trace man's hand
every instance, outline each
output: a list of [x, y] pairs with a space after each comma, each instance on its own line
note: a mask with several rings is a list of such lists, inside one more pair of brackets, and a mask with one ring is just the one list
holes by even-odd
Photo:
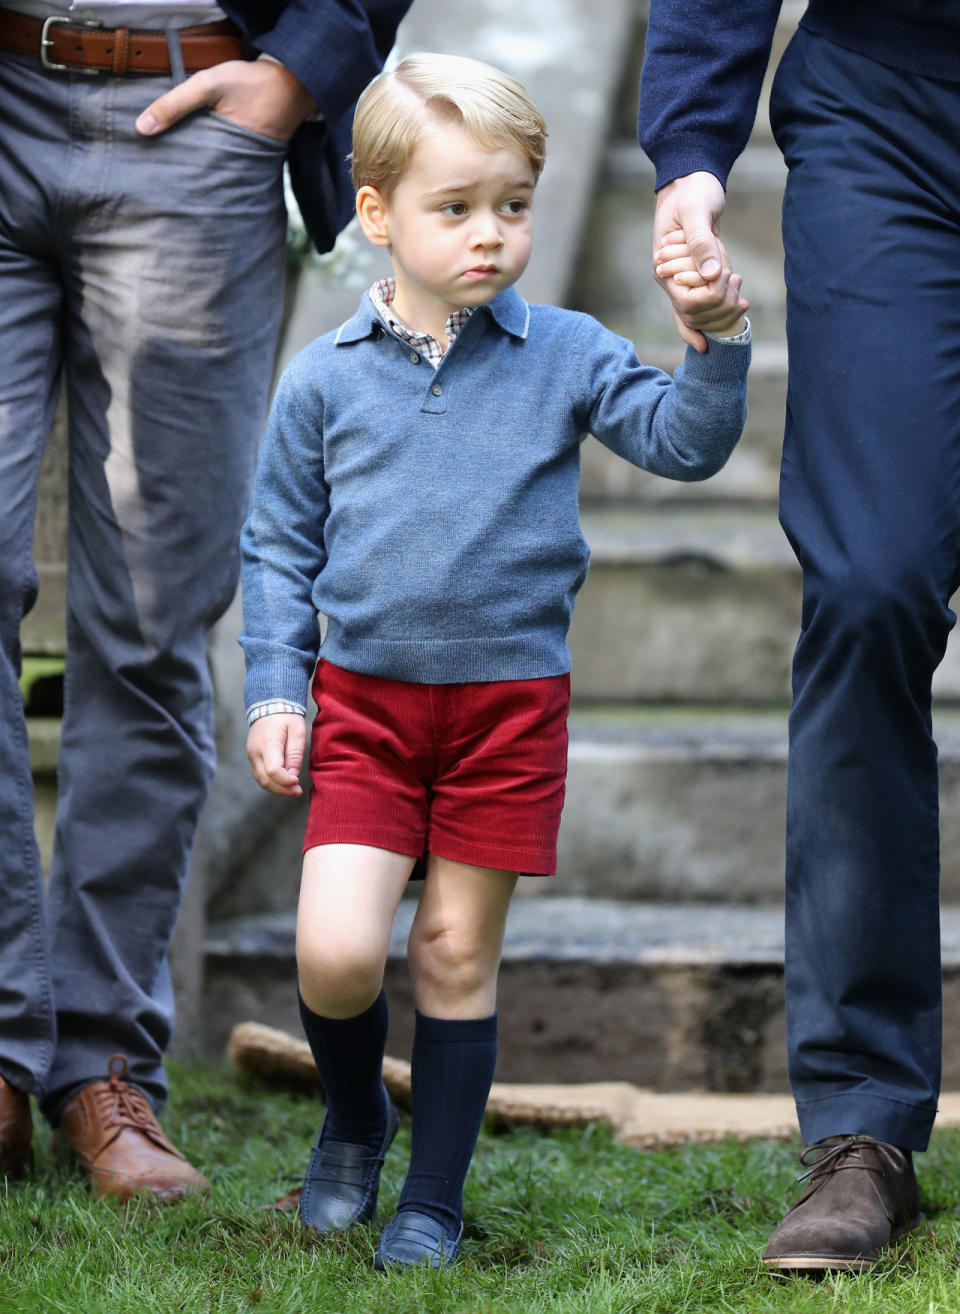
[[304, 759], [306, 740], [306, 725], [304, 716], [281, 713], [275, 713], [263, 716], [253, 722], [248, 731], [247, 754], [256, 782], [266, 791], [283, 796], [297, 797], [303, 793], [298, 778]]
[[731, 271], [724, 261], [722, 249], [717, 237], [717, 226], [725, 205], [725, 193], [720, 181], [711, 172], [699, 171], [676, 179], [658, 191], [653, 233], [654, 274], [673, 305], [675, 320], [682, 339], [703, 353], [707, 346], [705, 338], [689, 321], [690, 292], [669, 275], [661, 276], [657, 271], [658, 257], [670, 238], [682, 241], [688, 248], [702, 282], [696, 303], [699, 319], [713, 307], [719, 310], [729, 308], [729, 280]]
[[143, 135], [154, 135], [162, 132], [187, 115], [201, 108], [207, 107], [253, 131], [286, 142], [306, 116], [316, 107], [316, 103], [297, 78], [280, 63], [261, 58], [252, 62], [232, 60], [199, 71], [150, 104], [136, 120], [137, 131]]

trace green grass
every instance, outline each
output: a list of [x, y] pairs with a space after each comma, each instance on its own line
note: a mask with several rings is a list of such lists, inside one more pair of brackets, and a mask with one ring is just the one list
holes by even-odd
[[[758, 1253], [789, 1196], [799, 1145], [759, 1142], [648, 1152], [618, 1147], [604, 1127], [542, 1135], [523, 1127], [501, 1135], [485, 1130], [468, 1180], [464, 1259], [448, 1274], [421, 1270], [381, 1276], [372, 1270], [375, 1229], [318, 1241], [306, 1236], [295, 1218], [256, 1210], [285, 1192], [301, 1174], [322, 1108], [314, 1098], [264, 1090], [225, 1071], [174, 1069], [172, 1099], [164, 1119], [168, 1132], [216, 1184], [209, 1197], [163, 1208], [143, 1201], [125, 1207], [91, 1199], [83, 1180], [49, 1158], [40, 1132], [36, 1174], [0, 1193], [0, 1310], [103, 1314], [170, 1314], [181, 1311], [274, 1314], [526, 1314], [678, 1314], [682, 1311], [875, 1311], [881, 1314], [946, 1314], [960, 1311], [960, 1132], [939, 1132], [920, 1165], [928, 1221], [867, 1276], [820, 1281], [778, 1279], [760, 1270]], [[384, 1171], [380, 1218], [395, 1204], [410, 1143], [406, 1117]]]

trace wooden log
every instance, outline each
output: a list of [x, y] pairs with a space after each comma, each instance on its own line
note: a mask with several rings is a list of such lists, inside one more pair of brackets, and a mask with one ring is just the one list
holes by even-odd
[[[545, 1126], [584, 1126], [597, 1122], [609, 1123], [623, 1144], [651, 1148], [691, 1142], [711, 1142], [731, 1136], [741, 1140], [756, 1137], [785, 1138], [798, 1132], [792, 1097], [785, 1095], [732, 1095], [697, 1092], [667, 1094], [644, 1090], [625, 1082], [532, 1085], [494, 1082], [486, 1111], [497, 1122]], [[238, 1069], [250, 1075], [319, 1092], [323, 1091], [307, 1044], [280, 1031], [252, 1022], [234, 1026], [228, 1045], [228, 1056]], [[410, 1068], [407, 1062], [386, 1056], [383, 1066], [383, 1082], [394, 1102], [405, 1109], [410, 1105]]]

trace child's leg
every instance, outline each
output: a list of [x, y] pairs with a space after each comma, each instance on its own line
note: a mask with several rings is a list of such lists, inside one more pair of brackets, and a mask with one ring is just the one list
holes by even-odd
[[311, 848], [305, 853], [297, 925], [297, 954], [303, 1026], [326, 1092], [327, 1110], [323, 1141], [349, 1142], [377, 1150], [383, 1139], [388, 1107], [380, 1076], [387, 1028], [387, 1008], [382, 982], [393, 918], [413, 866], [413, 858], [363, 845], [332, 844]]
[[415, 1211], [437, 1220], [452, 1239], [458, 1236], [462, 1218], [462, 1189], [480, 1128], [496, 1061], [496, 982], [508, 906], [516, 883], [516, 873], [469, 866], [430, 855], [424, 889], [410, 935], [408, 954], [417, 1010], [412, 1062], [413, 1129], [411, 1162], [397, 1212]]

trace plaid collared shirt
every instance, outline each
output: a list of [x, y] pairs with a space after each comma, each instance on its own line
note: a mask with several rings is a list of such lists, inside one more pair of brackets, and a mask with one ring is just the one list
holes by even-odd
[[[444, 350], [437, 339], [430, 335], [413, 329], [402, 320], [392, 308], [396, 287], [396, 279], [389, 277], [375, 281], [370, 290], [371, 300], [386, 324], [392, 331], [418, 351], [423, 358], [437, 368], [444, 356]], [[473, 307], [465, 307], [453, 312], [447, 319], [445, 331], [449, 346], [461, 331], [468, 318], [473, 312]]]

